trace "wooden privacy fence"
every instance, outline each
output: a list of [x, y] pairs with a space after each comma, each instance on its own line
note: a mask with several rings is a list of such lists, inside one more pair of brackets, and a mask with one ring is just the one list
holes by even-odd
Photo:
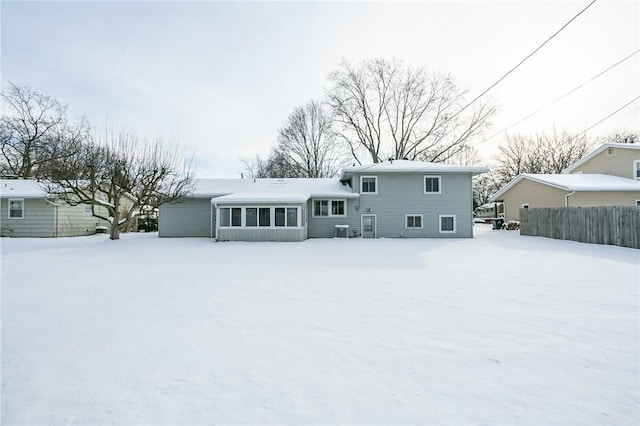
[[640, 249], [640, 207], [626, 206], [608, 206], [606, 207], [568, 207], [520, 209], [520, 235], [539, 236], [589, 243], [612, 245]]

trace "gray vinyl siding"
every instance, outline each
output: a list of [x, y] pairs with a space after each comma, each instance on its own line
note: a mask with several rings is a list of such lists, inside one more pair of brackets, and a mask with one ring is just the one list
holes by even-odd
[[244, 228], [240, 229], [234, 228], [219, 228], [217, 239], [219, 241], [245, 241], [254, 242], [265, 241], [288, 242], [298, 242], [306, 240], [307, 236], [307, 231], [306, 227], [289, 229], [285, 228], [279, 229], [275, 229], [271, 228], [267, 229], [250, 229]]
[[[346, 199], [346, 217], [313, 217], [313, 199], [308, 201], [307, 210], [308, 232], [308, 238], [330, 238], [336, 235], [335, 225], [349, 225], [348, 234], [349, 237], [359, 235], [360, 229], [360, 213], [355, 209], [358, 203], [358, 199]], [[319, 199], [328, 199], [326, 198], [316, 198]]]
[[[212, 214], [211, 197], [205, 198], [191, 198], [175, 204], [164, 204], [159, 207], [159, 218], [158, 229], [160, 237], [210, 237], [212, 228]], [[213, 229], [215, 233], [215, 225]]]
[[8, 198], [2, 198], [0, 201], [0, 226], [2, 236], [17, 237], [55, 237], [55, 207], [48, 203], [43, 199], [24, 199], [24, 216], [22, 219], [14, 218], [8, 218]]
[[84, 206], [55, 206], [42, 199], [24, 199], [24, 218], [8, 218], [8, 198], [1, 198], [0, 203], [0, 227], [2, 236], [17, 237], [61, 237], [90, 235], [95, 233], [96, 220], [84, 220]]
[[[471, 174], [439, 173], [415, 173], [378, 174], [377, 194], [362, 194], [353, 209], [349, 209], [349, 224], [352, 229], [355, 225], [360, 233], [360, 215], [365, 214], [376, 214], [377, 237], [421, 237], [456, 238], [473, 236]], [[424, 194], [424, 176], [425, 176], [441, 176], [441, 194]], [[439, 215], [456, 215], [456, 233], [439, 233]], [[423, 215], [423, 229], [405, 229], [405, 218], [407, 214]], [[355, 192], [359, 192], [360, 174], [354, 174], [352, 182]], [[373, 175], [364, 173], [365, 177]]]

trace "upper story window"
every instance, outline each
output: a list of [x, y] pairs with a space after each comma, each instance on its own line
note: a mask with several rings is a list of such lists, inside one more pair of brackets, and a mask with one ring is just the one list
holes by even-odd
[[633, 175], [635, 180], [640, 180], [640, 160], [635, 160], [633, 163]]
[[441, 194], [441, 176], [424, 176], [424, 194]]
[[12, 219], [20, 219], [24, 218], [24, 199], [9, 199], [9, 206], [8, 217]]
[[346, 200], [323, 200], [319, 199], [317, 200], [313, 200], [313, 217], [346, 217]]
[[360, 176], [360, 188], [361, 188], [360, 192], [364, 194], [377, 194], [378, 187], [377, 182], [377, 176]]

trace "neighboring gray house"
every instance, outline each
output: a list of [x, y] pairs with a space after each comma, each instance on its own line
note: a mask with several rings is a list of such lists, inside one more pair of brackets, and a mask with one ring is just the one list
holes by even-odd
[[234, 241], [302, 241], [308, 238], [324, 238], [338, 236], [373, 238], [382, 237], [473, 237], [472, 190], [472, 176], [486, 172], [488, 168], [395, 160], [371, 165], [344, 168], [337, 179], [208, 179], [196, 181], [192, 195], [181, 203], [161, 205], [159, 213], [159, 236], [165, 237], [201, 236]]
[[95, 234], [100, 221], [91, 215], [90, 206], [71, 206], [55, 203], [50, 200], [45, 190], [35, 180], [12, 179], [6, 180], [2, 179], [0, 183], [0, 232], [2, 236], [19, 237], [54, 237], [75, 236]]

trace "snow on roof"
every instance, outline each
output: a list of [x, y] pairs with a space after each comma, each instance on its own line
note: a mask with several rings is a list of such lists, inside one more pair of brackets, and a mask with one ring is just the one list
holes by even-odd
[[598, 192], [619, 191], [623, 192], [632, 191], [640, 191], [640, 181], [611, 175], [599, 174], [520, 174], [496, 193], [492, 195], [489, 199], [491, 201], [495, 200], [523, 179], [526, 179], [568, 191], [585, 192]]
[[0, 182], [0, 196], [3, 198], [10, 198], [14, 197], [21, 198], [45, 198], [48, 194], [38, 181], [26, 179], [2, 179]]
[[375, 173], [401, 173], [406, 172], [429, 173], [470, 173], [476, 175], [490, 171], [487, 167], [479, 166], [463, 166], [441, 163], [425, 162], [405, 160], [393, 160], [367, 165], [346, 167], [342, 169], [341, 179], [347, 179], [354, 173], [364, 173], [368, 172]]
[[634, 149], [640, 150], [640, 144], [609, 143], [607, 143], [592, 151], [562, 171], [563, 175], [569, 173], [576, 168], [585, 163], [606, 149], [611, 148]]
[[212, 198], [211, 203], [214, 204], [223, 204], [238, 203], [242, 204], [251, 203], [304, 203], [312, 196], [309, 194], [293, 194], [271, 193], [235, 193], [228, 195]]
[[[200, 179], [194, 181], [193, 197], [202, 198], [216, 197], [220, 200], [234, 200], [238, 202], [249, 199], [256, 203], [260, 197], [268, 199], [272, 202], [276, 200], [282, 201], [286, 198], [298, 200], [305, 196], [305, 201], [311, 197], [338, 198], [356, 198], [360, 195], [352, 192], [351, 188], [336, 179], [322, 178], [287, 178], [285, 179]], [[235, 193], [235, 199], [229, 196]], [[224, 196], [227, 198], [219, 198]]]

